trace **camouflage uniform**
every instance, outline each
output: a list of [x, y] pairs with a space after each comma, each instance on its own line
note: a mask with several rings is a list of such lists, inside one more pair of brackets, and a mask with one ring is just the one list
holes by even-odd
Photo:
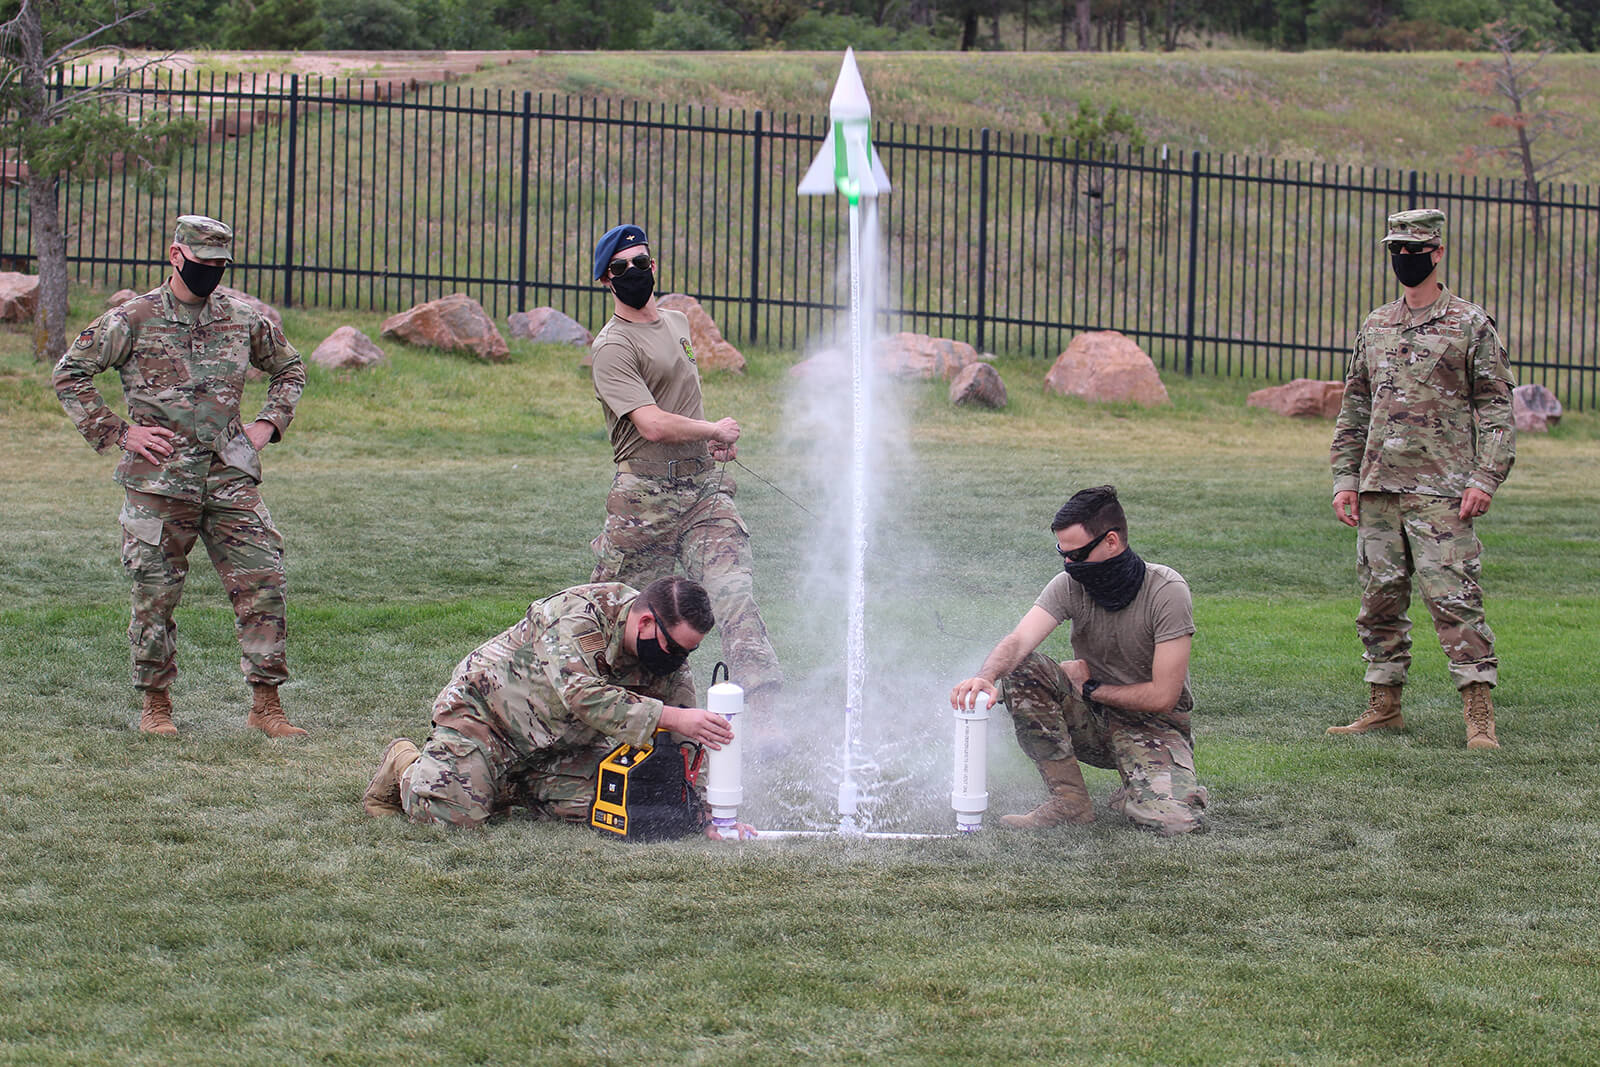
[[578, 585], [532, 604], [523, 620], [466, 655], [433, 705], [433, 730], [420, 755], [400, 776], [401, 805], [409, 818], [417, 822], [472, 827], [517, 804], [542, 817], [584, 821], [595, 794], [600, 761], [619, 743], [646, 744], [653, 737], [664, 705], [694, 707], [695, 687], [687, 665], [666, 678], [646, 672], [622, 644], [627, 616], [639, 593], [623, 584]]
[[[267, 400], [256, 418], [271, 423], [276, 442], [291, 422], [306, 379], [302, 359], [277, 326], [243, 303], [214, 292], [200, 305], [185, 305], [166, 284], [101, 315], [80, 334], [55, 366], [53, 385], [66, 412], [89, 443], [101, 454], [117, 449], [129, 424], [108, 407], [91, 379], [110, 368], [117, 368], [132, 423], [173, 430], [172, 454], [158, 465], [125, 451], [113, 477], [124, 486], [122, 562], [133, 586], [129, 635], [134, 686], [146, 690], [167, 690], [176, 676], [174, 620], [195, 539], [202, 539], [233, 605], [242, 652], [241, 668], [249, 682], [275, 686], [286, 679], [283, 543], [257, 488], [262, 476], [259, 454], [245, 434], [239, 411], [247, 369], [253, 365], [271, 377]], [[208, 237], [202, 224], [219, 227], [231, 242], [231, 231], [213, 220], [184, 215], [179, 222], [178, 243], [197, 244]]]
[[1070, 759], [1119, 772], [1123, 785], [1113, 795], [1111, 807], [1135, 824], [1150, 829], [1179, 833], [1198, 827], [1207, 799], [1206, 790], [1197, 782], [1188, 708], [1181, 703], [1170, 712], [1155, 715], [1137, 714], [1079, 697], [1058, 662], [1041, 652], [1034, 652], [1001, 681], [1001, 697], [1012, 717], [1020, 749], [1037, 763]]
[[700, 387], [685, 315], [662, 309], [660, 323], [636, 324], [613, 318], [593, 342], [596, 395], [606, 415], [618, 470], [607, 498], [603, 530], [590, 544], [598, 559], [591, 576], [592, 582], [622, 582], [639, 587], [678, 571], [703, 585], [710, 596], [726, 661], [734, 680], [748, 691], [783, 680], [781, 670], [753, 594], [753, 566], [748, 530], [733, 500], [737, 487], [733, 478], [711, 461], [704, 442], [664, 446], [644, 441], [627, 414], [644, 403], [654, 403], [666, 412], [696, 419], [704, 418]]
[[[1403, 685], [1410, 661], [1409, 605], [1412, 573], [1430, 611], [1456, 687], [1498, 682], [1492, 632], [1485, 620], [1479, 583], [1481, 547], [1469, 518], [1459, 518], [1460, 499], [1468, 487], [1492, 494], [1508, 475], [1514, 461], [1515, 433], [1508, 357], [1492, 319], [1483, 309], [1441, 287], [1432, 305], [1411, 311], [1403, 298], [1374, 310], [1361, 325], [1349, 363], [1344, 398], [1330, 453], [1335, 490], [1360, 493], [1357, 559], [1363, 601], [1356, 625], [1365, 649], [1367, 683]], [[1388, 240], [1439, 240], [1443, 214], [1425, 209], [1391, 216]]]

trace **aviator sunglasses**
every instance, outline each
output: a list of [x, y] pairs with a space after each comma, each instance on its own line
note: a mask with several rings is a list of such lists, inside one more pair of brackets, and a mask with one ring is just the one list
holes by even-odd
[[648, 254], [639, 254], [627, 260], [615, 259], [609, 262], [607, 269], [611, 277], [619, 278], [631, 267], [646, 271], [650, 267], [652, 260]]

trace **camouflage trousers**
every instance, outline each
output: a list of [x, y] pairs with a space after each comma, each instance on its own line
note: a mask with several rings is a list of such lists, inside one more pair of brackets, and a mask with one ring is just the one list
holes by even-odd
[[753, 595], [752, 560], [748, 531], [733, 501], [737, 485], [724, 469], [716, 469], [690, 478], [647, 477], [618, 471], [608, 496], [603, 531], [591, 544], [597, 558], [591, 582], [623, 582], [639, 589], [654, 580], [680, 571], [706, 588], [711, 601], [722, 646], [722, 658], [728, 663], [732, 679], [747, 691], [783, 681], [781, 669]]
[[1075, 758], [1096, 767], [1118, 770], [1123, 785], [1112, 797], [1112, 807], [1137, 826], [1172, 834], [1197, 829], [1208, 798], [1195, 773], [1193, 751], [1186, 715], [1125, 717], [1118, 709], [1079, 699], [1058, 662], [1036, 651], [1001, 681], [1001, 697], [1011, 715], [1020, 748], [1037, 763]]
[[[401, 776], [401, 803], [407, 815], [413, 822], [471, 828], [518, 805], [529, 810], [535, 817], [586, 822], [598, 782], [599, 764], [616, 745], [603, 739], [590, 746], [558, 746], [528, 757], [496, 738], [487, 726], [471, 735], [455, 728], [435, 725], [418, 758]], [[466, 711], [469, 716], [482, 707], [481, 699], [470, 687], [453, 682], [437, 697], [433, 711]]]
[[1475, 682], [1497, 683], [1494, 636], [1485, 619], [1479, 578], [1481, 547], [1470, 519], [1459, 518], [1459, 499], [1413, 494], [1361, 493], [1357, 553], [1362, 602], [1356, 625], [1365, 649], [1366, 682], [1389, 685], [1404, 684], [1411, 659], [1411, 623], [1408, 616], [1413, 574], [1432, 619], [1457, 689]]
[[204, 500], [196, 502], [128, 490], [121, 515], [123, 568], [132, 581], [132, 606], [129, 630], [133, 684], [140, 689], [169, 689], [176, 676], [176, 624], [173, 614], [181, 599], [191, 551], [197, 538], [202, 540], [233, 606], [241, 652], [240, 668], [249, 682], [274, 685], [287, 681], [284, 543], [254, 482], [243, 478], [211, 485]]

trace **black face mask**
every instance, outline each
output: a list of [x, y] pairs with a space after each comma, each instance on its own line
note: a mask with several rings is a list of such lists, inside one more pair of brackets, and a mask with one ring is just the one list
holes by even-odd
[[611, 288], [621, 302], [634, 309], [642, 309], [652, 296], [655, 282], [653, 270], [629, 267], [622, 276], [611, 278]]
[[1435, 269], [1431, 251], [1418, 253], [1391, 252], [1391, 261], [1393, 272], [1402, 285], [1411, 288], [1421, 284]]
[[1123, 609], [1135, 598], [1143, 584], [1146, 568], [1145, 562], [1129, 546], [1116, 556], [1103, 561], [1075, 563], [1069, 560], [1063, 562], [1063, 571], [1082, 585], [1091, 598], [1105, 610], [1114, 612]]
[[196, 296], [203, 300], [207, 299], [220, 283], [228, 264], [224, 262], [215, 264], [193, 260], [181, 254], [182, 262], [178, 269], [178, 273], [185, 286]]
[[686, 663], [687, 654], [673, 654], [662, 646], [659, 631], [657, 636], [647, 640], [641, 637], [636, 640], [637, 655], [644, 669], [651, 674], [662, 676], [673, 674]]

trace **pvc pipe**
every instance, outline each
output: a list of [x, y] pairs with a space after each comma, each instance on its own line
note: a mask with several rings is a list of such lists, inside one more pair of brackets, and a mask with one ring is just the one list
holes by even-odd
[[740, 733], [743, 724], [740, 720], [744, 707], [744, 689], [730, 681], [711, 686], [708, 692], [707, 710], [724, 717], [734, 730], [733, 740], [719, 749], [709, 751], [707, 799], [712, 808], [713, 823], [719, 830], [734, 828], [737, 822], [737, 810], [742, 801], [742, 744]]
[[955, 731], [952, 806], [956, 814], [957, 831], [972, 833], [981, 830], [982, 816], [988, 805], [986, 770], [989, 696], [979, 692], [971, 709], [956, 709], [955, 714]]

